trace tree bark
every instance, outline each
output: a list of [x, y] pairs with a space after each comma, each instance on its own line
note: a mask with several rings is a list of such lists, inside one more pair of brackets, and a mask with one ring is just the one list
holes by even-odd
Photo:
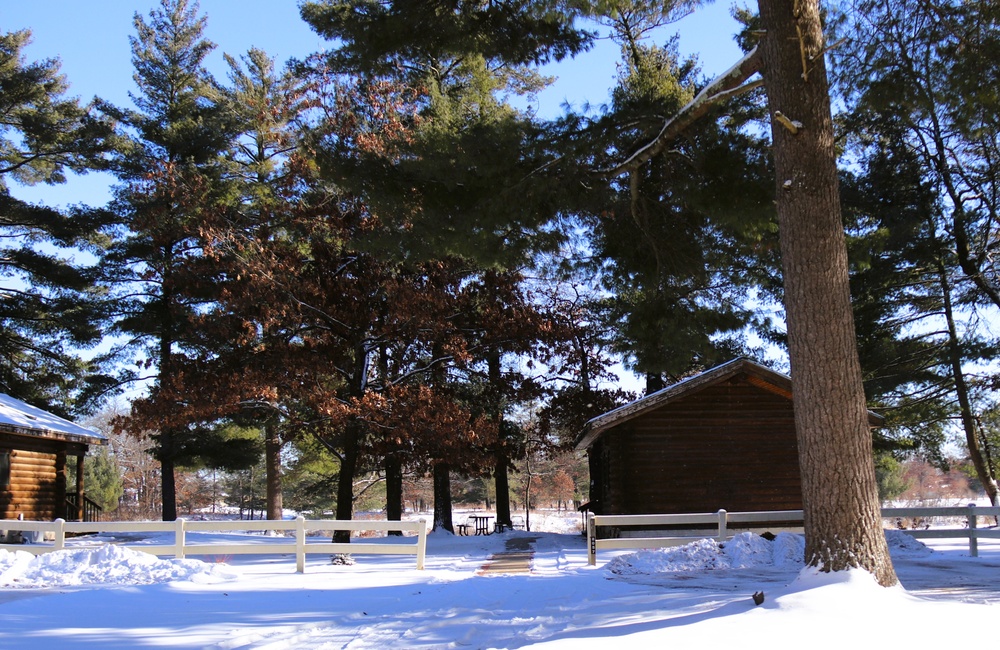
[[160, 431], [161, 477], [161, 515], [163, 521], [173, 521], [177, 520], [175, 466], [173, 459], [168, 456], [172, 451], [171, 433], [169, 427]]
[[510, 505], [509, 479], [508, 472], [509, 461], [506, 455], [506, 451], [501, 449], [498, 453], [495, 468], [496, 506], [496, 523], [504, 525], [508, 527], [512, 527], [512, 521]]
[[948, 273], [943, 263], [938, 261], [938, 269], [948, 333], [948, 357], [960, 410], [960, 417], [970, 458], [992, 506], [998, 506], [998, 485], [995, 477], [979, 443], [979, 430], [972, 406], [969, 387], [962, 367], [963, 357], [953, 309], [951, 284], [948, 279]]
[[777, 207], [784, 278], [786, 316], [804, 504], [807, 564], [823, 571], [839, 571], [857, 567], [868, 571], [885, 587], [897, 582], [882, 528], [868, 419], [857, 352], [849, 290], [847, 258], [842, 222], [822, 30], [817, 0], [758, 0], [764, 33], [761, 46], [763, 74], [771, 117], [777, 186]]
[[[173, 269], [174, 249], [168, 244], [164, 251], [164, 261], [161, 295], [158, 301], [160, 336], [158, 347], [158, 382], [174, 374], [173, 366], [172, 347], [175, 340], [175, 322], [172, 315], [175, 296], [173, 289]], [[177, 520], [175, 461], [176, 452], [175, 447], [176, 440], [173, 428], [164, 425], [158, 432], [158, 452], [161, 465], [161, 487], [162, 521], [173, 521]]]
[[[403, 475], [401, 460], [396, 454], [389, 453], [386, 457], [384, 463], [386, 486], [386, 516], [388, 521], [401, 521], [403, 509], [402, 491]], [[399, 530], [388, 531], [388, 536], [402, 536], [403, 532]]]
[[[360, 444], [360, 425], [352, 418], [345, 427], [343, 449], [339, 471], [336, 508], [336, 520], [351, 520], [353, 516], [353, 508], [354, 490], [353, 481], [356, 473]], [[334, 532], [332, 541], [336, 543], [350, 543], [350, 531], [339, 530]]]
[[[354, 483], [360, 457], [365, 425], [352, 415], [344, 427], [342, 452], [338, 478], [336, 509], [336, 519], [345, 521], [353, 519]], [[351, 397], [359, 399], [365, 395], [367, 374], [369, 369], [369, 352], [363, 341], [354, 341], [354, 365], [349, 392]], [[339, 530], [334, 533], [332, 541], [336, 543], [349, 543], [351, 531]]]
[[450, 479], [450, 466], [446, 463], [440, 462], [434, 465], [433, 472], [434, 512], [434, 521], [433, 530], [446, 530], [453, 533], [452, 507]]
[[276, 425], [273, 421], [269, 420], [264, 424], [265, 440], [266, 499], [267, 519], [272, 520], [281, 520], [283, 516], [283, 498], [281, 480], [282, 476], [281, 465], [281, 451], [282, 443]]
[[496, 523], [512, 527], [508, 470], [509, 470], [509, 454], [503, 434], [503, 412], [500, 400], [502, 376], [501, 357], [499, 351], [491, 351], [487, 357], [488, 367], [488, 375], [491, 387], [495, 393], [494, 402], [491, 415], [497, 424], [500, 440], [498, 441], [494, 471], [494, 475], [496, 494]]

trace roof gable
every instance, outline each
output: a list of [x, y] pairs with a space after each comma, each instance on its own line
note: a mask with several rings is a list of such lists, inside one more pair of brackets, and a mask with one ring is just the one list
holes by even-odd
[[[792, 382], [789, 376], [775, 371], [747, 358], [738, 358], [696, 375], [594, 418], [587, 422], [576, 442], [575, 448], [580, 451], [587, 449], [606, 431], [618, 425], [670, 403], [684, 398], [709, 386], [716, 385], [737, 377], [758, 388], [773, 393], [791, 401], [792, 397]], [[874, 426], [881, 423], [882, 417], [869, 411], [870, 420]]]
[[2, 393], [0, 393], [0, 432], [31, 437], [46, 438], [88, 444], [107, 444], [106, 436]]

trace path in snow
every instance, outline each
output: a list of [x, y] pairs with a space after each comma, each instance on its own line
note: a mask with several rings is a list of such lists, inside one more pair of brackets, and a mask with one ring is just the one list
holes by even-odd
[[515, 537], [505, 540], [505, 551], [491, 555], [476, 574], [481, 576], [491, 575], [529, 574], [531, 570], [531, 562], [534, 556], [534, 543], [540, 538], [536, 537]]

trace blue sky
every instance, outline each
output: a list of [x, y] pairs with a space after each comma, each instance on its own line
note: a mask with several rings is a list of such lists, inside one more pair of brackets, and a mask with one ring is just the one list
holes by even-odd
[[[159, 0], [42, 0], [24, 1], [6, 0], [0, 11], [0, 29], [8, 31], [30, 28], [34, 39], [25, 56], [30, 60], [59, 57], [72, 94], [87, 102], [96, 95], [119, 106], [132, 106], [128, 94], [133, 88], [129, 36], [134, 35], [133, 16], [137, 12], [146, 17]], [[211, 72], [224, 80], [227, 69], [221, 54], [241, 55], [251, 47], [261, 48], [280, 63], [324, 49], [329, 44], [311, 31], [298, 15], [299, 0], [200, 0], [201, 11], [209, 17], [205, 36], [218, 45], [207, 63]], [[538, 111], [543, 115], [558, 115], [564, 101], [576, 105], [604, 103], [614, 80], [618, 49], [611, 41], [603, 40], [587, 53], [574, 60], [549, 66], [545, 72], [558, 77], [556, 83], [539, 97]], [[668, 29], [664, 37], [677, 30], [681, 34], [680, 47], [683, 54], [699, 54], [706, 74], [721, 74], [741, 56], [731, 37], [738, 27], [729, 15], [729, 3], [719, 2], [708, 5]], [[23, 199], [53, 205], [78, 204], [101, 205], [108, 199], [109, 176], [92, 174], [71, 179], [64, 187], [11, 187], [13, 193]]]

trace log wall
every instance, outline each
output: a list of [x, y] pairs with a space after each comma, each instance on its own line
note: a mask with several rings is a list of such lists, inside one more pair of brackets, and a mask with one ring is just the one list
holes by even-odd
[[0, 453], [9, 453], [9, 484], [0, 487], [0, 519], [16, 519], [20, 514], [25, 519], [46, 521], [64, 515], [66, 495], [66, 456], [65, 445], [54, 441], [36, 441], [3, 435], [0, 439]]
[[610, 514], [643, 514], [713, 512], [721, 508], [731, 511], [794, 510], [803, 508], [792, 402], [788, 399], [735, 378], [687, 396], [623, 423], [603, 435], [607, 465], [604, 512]]

